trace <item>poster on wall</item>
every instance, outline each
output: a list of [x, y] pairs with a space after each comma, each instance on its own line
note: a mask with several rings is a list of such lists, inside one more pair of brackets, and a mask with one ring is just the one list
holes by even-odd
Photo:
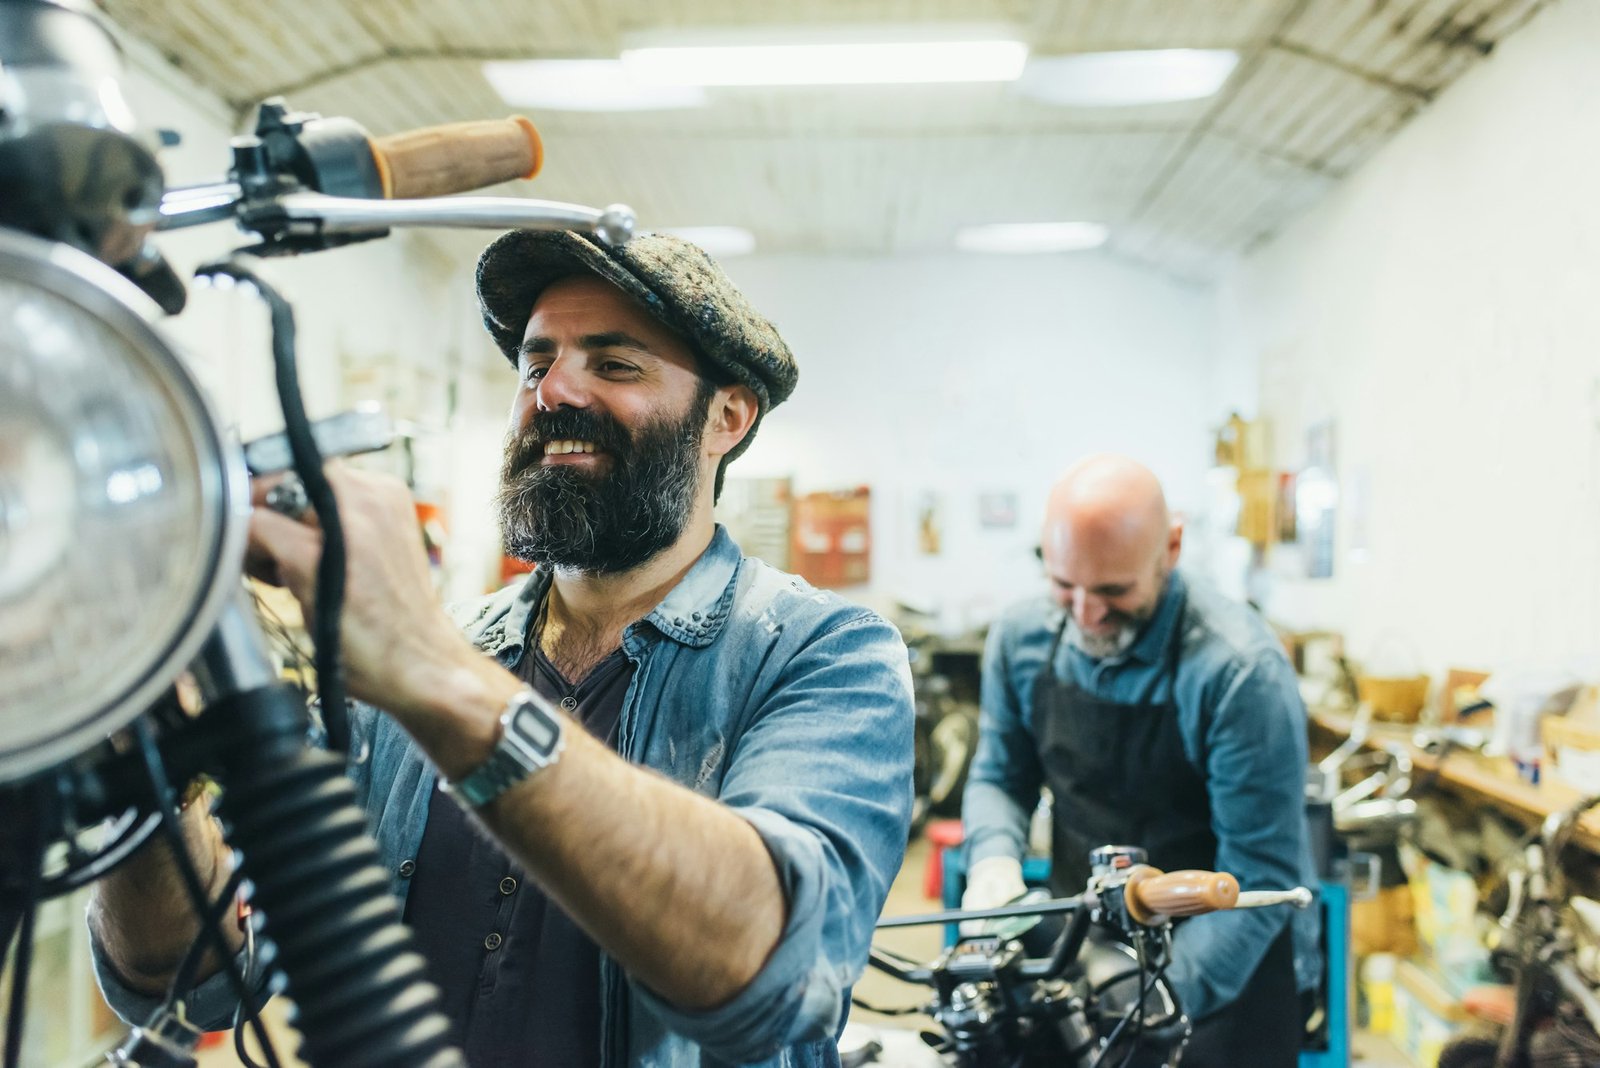
[[917, 495], [914, 502], [916, 541], [917, 551], [923, 556], [937, 556], [942, 552], [943, 520], [941, 501], [937, 493], [930, 491]]
[[790, 559], [795, 572], [817, 587], [835, 588], [863, 585], [870, 581], [871, 528], [870, 524], [871, 496], [869, 487], [861, 486], [849, 490], [809, 493], [794, 500]]
[[978, 498], [979, 523], [982, 528], [992, 530], [1005, 530], [1012, 529], [1017, 525], [1018, 496], [1012, 492], [986, 492], [980, 494]]

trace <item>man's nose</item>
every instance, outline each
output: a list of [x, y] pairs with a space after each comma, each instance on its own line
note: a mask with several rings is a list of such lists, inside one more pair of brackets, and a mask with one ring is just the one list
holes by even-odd
[[1082, 627], [1092, 627], [1100, 625], [1105, 620], [1107, 613], [1107, 605], [1103, 599], [1078, 589], [1074, 594], [1072, 609], [1075, 620]]
[[537, 384], [535, 392], [539, 410], [551, 411], [563, 406], [578, 408], [586, 407], [589, 402], [589, 395], [581, 372], [576, 361], [560, 356], [547, 367]]

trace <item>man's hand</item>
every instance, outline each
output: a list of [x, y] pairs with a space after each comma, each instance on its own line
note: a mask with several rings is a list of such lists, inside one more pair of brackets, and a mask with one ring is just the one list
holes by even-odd
[[[337, 499], [345, 544], [347, 580], [340, 627], [342, 659], [350, 695], [401, 715], [422, 714], [428, 700], [436, 695], [441, 680], [482, 659], [445, 615], [433, 586], [413, 498], [403, 483], [391, 477], [332, 463], [325, 471]], [[325, 539], [314, 512], [296, 520], [261, 506], [276, 480], [263, 478], [254, 485], [249, 554], [250, 571], [258, 577], [287, 587], [300, 603], [308, 621], [313, 616], [317, 566]]]
[[[961, 905], [962, 909], [984, 909], [1000, 907], [1020, 899], [1027, 891], [1022, 874], [1022, 867], [1019, 860], [1005, 856], [993, 856], [974, 863], [968, 873], [967, 887], [963, 895]], [[960, 932], [964, 936], [975, 936], [987, 933], [993, 921], [977, 920], [962, 922]]]

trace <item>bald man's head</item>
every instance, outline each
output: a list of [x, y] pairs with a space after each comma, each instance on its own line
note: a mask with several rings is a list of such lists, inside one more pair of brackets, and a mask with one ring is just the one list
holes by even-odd
[[1099, 455], [1081, 461], [1066, 472], [1053, 487], [1047, 505], [1041, 552], [1057, 603], [1070, 613], [1069, 635], [1080, 648], [1094, 656], [1114, 655], [1131, 645], [1143, 623], [1152, 616], [1181, 549], [1182, 524], [1172, 521], [1159, 480], [1145, 467], [1123, 456]]

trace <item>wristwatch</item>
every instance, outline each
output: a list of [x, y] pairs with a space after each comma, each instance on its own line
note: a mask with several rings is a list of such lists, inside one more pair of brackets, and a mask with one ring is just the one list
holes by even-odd
[[469, 810], [481, 807], [507, 790], [557, 762], [564, 748], [564, 724], [555, 709], [529, 689], [523, 689], [511, 698], [499, 719], [500, 737], [490, 757], [457, 782], [440, 781], [440, 788]]

